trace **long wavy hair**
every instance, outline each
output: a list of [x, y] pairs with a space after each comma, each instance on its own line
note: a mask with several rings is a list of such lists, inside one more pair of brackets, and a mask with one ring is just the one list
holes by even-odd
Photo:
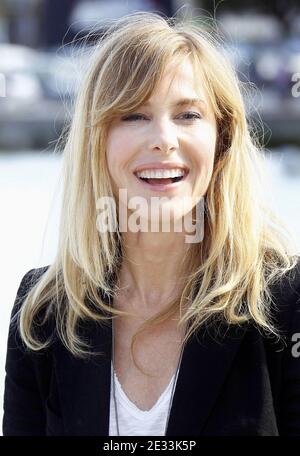
[[203, 241], [193, 245], [185, 261], [191, 268], [185, 279], [185, 285], [181, 295], [167, 303], [163, 311], [144, 322], [132, 339], [131, 351], [140, 332], [169, 319], [180, 309], [179, 325], [189, 324], [183, 343], [205, 323], [220, 321], [235, 325], [251, 321], [262, 331], [280, 337], [272, 316], [272, 296], [270, 286], [297, 264], [298, 256], [289, 250], [291, 236], [287, 228], [273, 211], [264, 197], [266, 172], [264, 151], [247, 116], [244, 101], [248, 85], [240, 81], [233, 65], [222, 50], [223, 41], [213, 24], [198, 17], [196, 21], [177, 18], [166, 18], [156, 13], [137, 12], [112, 22], [93, 48], [93, 54], [77, 96], [72, 119], [64, 145], [63, 167], [64, 187], [57, 252], [53, 262], [29, 290], [19, 312], [20, 333], [27, 347], [38, 352], [51, 343], [51, 338], [42, 341], [33, 330], [39, 314], [44, 308], [43, 325], [50, 316], [54, 316], [56, 332], [67, 349], [76, 357], [83, 358], [91, 354], [89, 344], [80, 337], [78, 330], [80, 322], [90, 320], [101, 325], [129, 313], [115, 309], [111, 303], [119, 291], [119, 274], [122, 262], [122, 238], [120, 230], [101, 232], [97, 229], [97, 200], [104, 196], [114, 197], [106, 160], [106, 141], [109, 125], [115, 117], [135, 109], [147, 100], [161, 79], [167, 65], [171, 62], [180, 63], [187, 59], [192, 62], [195, 74], [201, 75], [217, 121], [217, 140], [213, 173], [205, 197], [204, 223], [205, 233]]

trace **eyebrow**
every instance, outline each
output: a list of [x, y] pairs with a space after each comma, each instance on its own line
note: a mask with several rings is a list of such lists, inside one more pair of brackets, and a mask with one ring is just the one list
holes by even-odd
[[[196, 105], [203, 105], [205, 106], [206, 104], [204, 100], [199, 98], [185, 98], [177, 100], [170, 105], [175, 107], [177, 106]], [[148, 101], [142, 104], [144, 104], [144, 106], [149, 106], [150, 104], [150, 102]]]

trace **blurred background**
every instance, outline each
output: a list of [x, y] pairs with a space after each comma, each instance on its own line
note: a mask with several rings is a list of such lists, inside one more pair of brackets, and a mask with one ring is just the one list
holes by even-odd
[[257, 127], [257, 133], [265, 147], [268, 173], [266, 188], [271, 197], [273, 206], [289, 227], [300, 253], [300, 0], [243, 0], [225, 0], [221, 2], [207, 0], [0, 0], [0, 263], [1, 290], [0, 341], [0, 419], [2, 419], [2, 406], [4, 383], [4, 370], [9, 317], [21, 278], [29, 269], [51, 264], [57, 244], [58, 222], [61, 197], [61, 152], [55, 146], [64, 126], [72, 113], [72, 104], [84, 67], [84, 42], [87, 47], [91, 40], [83, 41], [84, 37], [97, 26], [100, 34], [109, 20], [117, 18], [134, 11], [154, 11], [170, 17], [177, 12], [188, 18], [209, 14], [217, 19], [220, 30], [226, 39], [223, 50], [234, 63], [241, 81], [251, 81], [245, 99], [246, 109]]

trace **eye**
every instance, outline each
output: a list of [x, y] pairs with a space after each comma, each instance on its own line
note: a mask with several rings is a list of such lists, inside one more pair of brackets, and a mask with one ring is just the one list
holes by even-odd
[[183, 113], [182, 116], [184, 116], [186, 120], [193, 120], [200, 119], [203, 117], [200, 114], [192, 112], [185, 112], [187, 113]]
[[122, 118], [123, 121], [132, 121], [141, 119], [145, 118], [146, 117], [141, 114], [133, 114]]

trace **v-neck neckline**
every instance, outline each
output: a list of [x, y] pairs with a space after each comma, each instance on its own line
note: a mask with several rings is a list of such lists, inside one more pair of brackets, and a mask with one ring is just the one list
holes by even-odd
[[[159, 405], [166, 399], [171, 388], [173, 384], [175, 373], [172, 376], [168, 384], [153, 406], [148, 410], [142, 410], [135, 405], [128, 397], [123, 388], [119, 380], [115, 371], [114, 369], [114, 375], [116, 388], [117, 388], [120, 395], [120, 399], [123, 400], [124, 405], [126, 404], [134, 413], [145, 416], [149, 415], [155, 412]], [[113, 367], [111, 364], [111, 368], [113, 369]]]

